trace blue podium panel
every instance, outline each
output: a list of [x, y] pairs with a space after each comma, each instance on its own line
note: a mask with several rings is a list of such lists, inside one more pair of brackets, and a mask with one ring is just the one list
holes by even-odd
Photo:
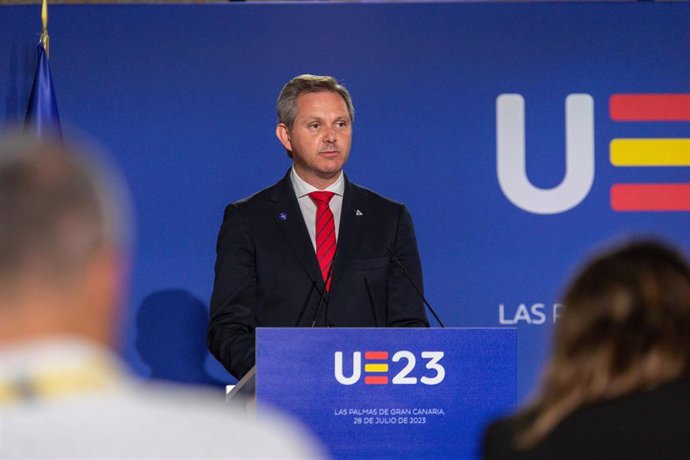
[[477, 458], [482, 431], [489, 419], [512, 408], [516, 401], [516, 331], [512, 329], [411, 329], [345, 329], [258, 328], [257, 333], [257, 368], [256, 391], [258, 411], [265, 404], [279, 407], [293, 414], [314, 430], [337, 458]]

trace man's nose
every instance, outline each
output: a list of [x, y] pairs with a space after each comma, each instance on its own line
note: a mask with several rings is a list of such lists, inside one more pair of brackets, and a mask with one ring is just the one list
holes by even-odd
[[327, 127], [325, 132], [324, 135], [324, 142], [332, 143], [336, 141], [336, 133], [334, 128], [332, 127]]

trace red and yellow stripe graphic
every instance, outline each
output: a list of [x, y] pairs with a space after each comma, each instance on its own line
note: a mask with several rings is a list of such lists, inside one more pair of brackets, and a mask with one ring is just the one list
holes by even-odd
[[690, 166], [690, 139], [614, 139], [610, 145], [610, 157], [611, 163], [615, 166], [642, 166], [646, 167], [657, 166]]
[[[690, 167], [690, 138], [635, 138], [633, 139], [614, 139], [610, 144], [610, 163], [617, 167]], [[690, 121], [690, 94], [615, 94], [610, 97], [609, 112], [612, 120], [627, 122], [647, 122]], [[690, 211], [690, 183], [666, 184], [614, 184], [610, 191], [610, 202], [612, 210], [624, 212], [637, 211]]]
[[388, 352], [384, 351], [366, 351], [365, 354], [365, 359], [368, 360], [388, 360], [389, 354]]
[[[369, 363], [365, 363], [365, 367], [364, 369], [365, 373], [376, 374], [387, 373], [389, 369], [388, 363], [379, 361], [388, 361], [389, 353], [385, 351], [365, 351], [365, 360], [370, 361], [378, 361], [380, 362]], [[385, 385], [389, 383], [388, 375], [365, 375], [365, 384], [370, 385]]]
[[690, 94], [615, 94], [610, 97], [609, 104], [609, 111], [611, 119], [617, 121], [690, 121]]
[[382, 385], [388, 384], [388, 376], [365, 376], [365, 384], [369, 385], [373, 384], [377, 384]]
[[614, 184], [610, 191], [611, 207], [616, 211], [690, 211], [690, 184]]

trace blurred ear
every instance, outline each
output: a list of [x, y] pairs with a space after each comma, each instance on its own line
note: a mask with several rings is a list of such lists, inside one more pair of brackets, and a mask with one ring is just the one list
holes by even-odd
[[279, 123], [276, 128], [276, 135], [281, 143], [287, 151], [292, 151], [291, 143], [290, 138], [290, 132], [287, 126], [283, 123]]
[[112, 249], [103, 249], [94, 255], [93, 259], [89, 265], [84, 281], [83, 301], [85, 308], [90, 309], [94, 328], [93, 332], [96, 338], [111, 346], [120, 332], [121, 320], [125, 291], [125, 280], [126, 264], [123, 255]]

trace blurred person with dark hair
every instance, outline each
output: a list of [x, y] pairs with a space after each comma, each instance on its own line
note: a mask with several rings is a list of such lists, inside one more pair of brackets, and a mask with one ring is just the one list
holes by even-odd
[[605, 252], [588, 263], [566, 291], [563, 314], [556, 327], [553, 353], [546, 367], [542, 384], [533, 403], [512, 417], [492, 424], [485, 434], [483, 452], [486, 459], [513, 458], [576, 459], [686, 459], [690, 458], [690, 269], [679, 252], [656, 241], [637, 241]]
[[244, 458], [307, 457], [319, 454], [309, 437], [283, 420], [249, 420], [207, 393], [169, 385], [141, 383], [128, 376], [115, 354], [110, 351], [118, 335], [127, 266], [127, 212], [123, 211], [127, 201], [114, 173], [97, 163], [94, 152], [78, 150], [67, 144], [42, 141], [17, 133], [0, 140], [0, 458]]

